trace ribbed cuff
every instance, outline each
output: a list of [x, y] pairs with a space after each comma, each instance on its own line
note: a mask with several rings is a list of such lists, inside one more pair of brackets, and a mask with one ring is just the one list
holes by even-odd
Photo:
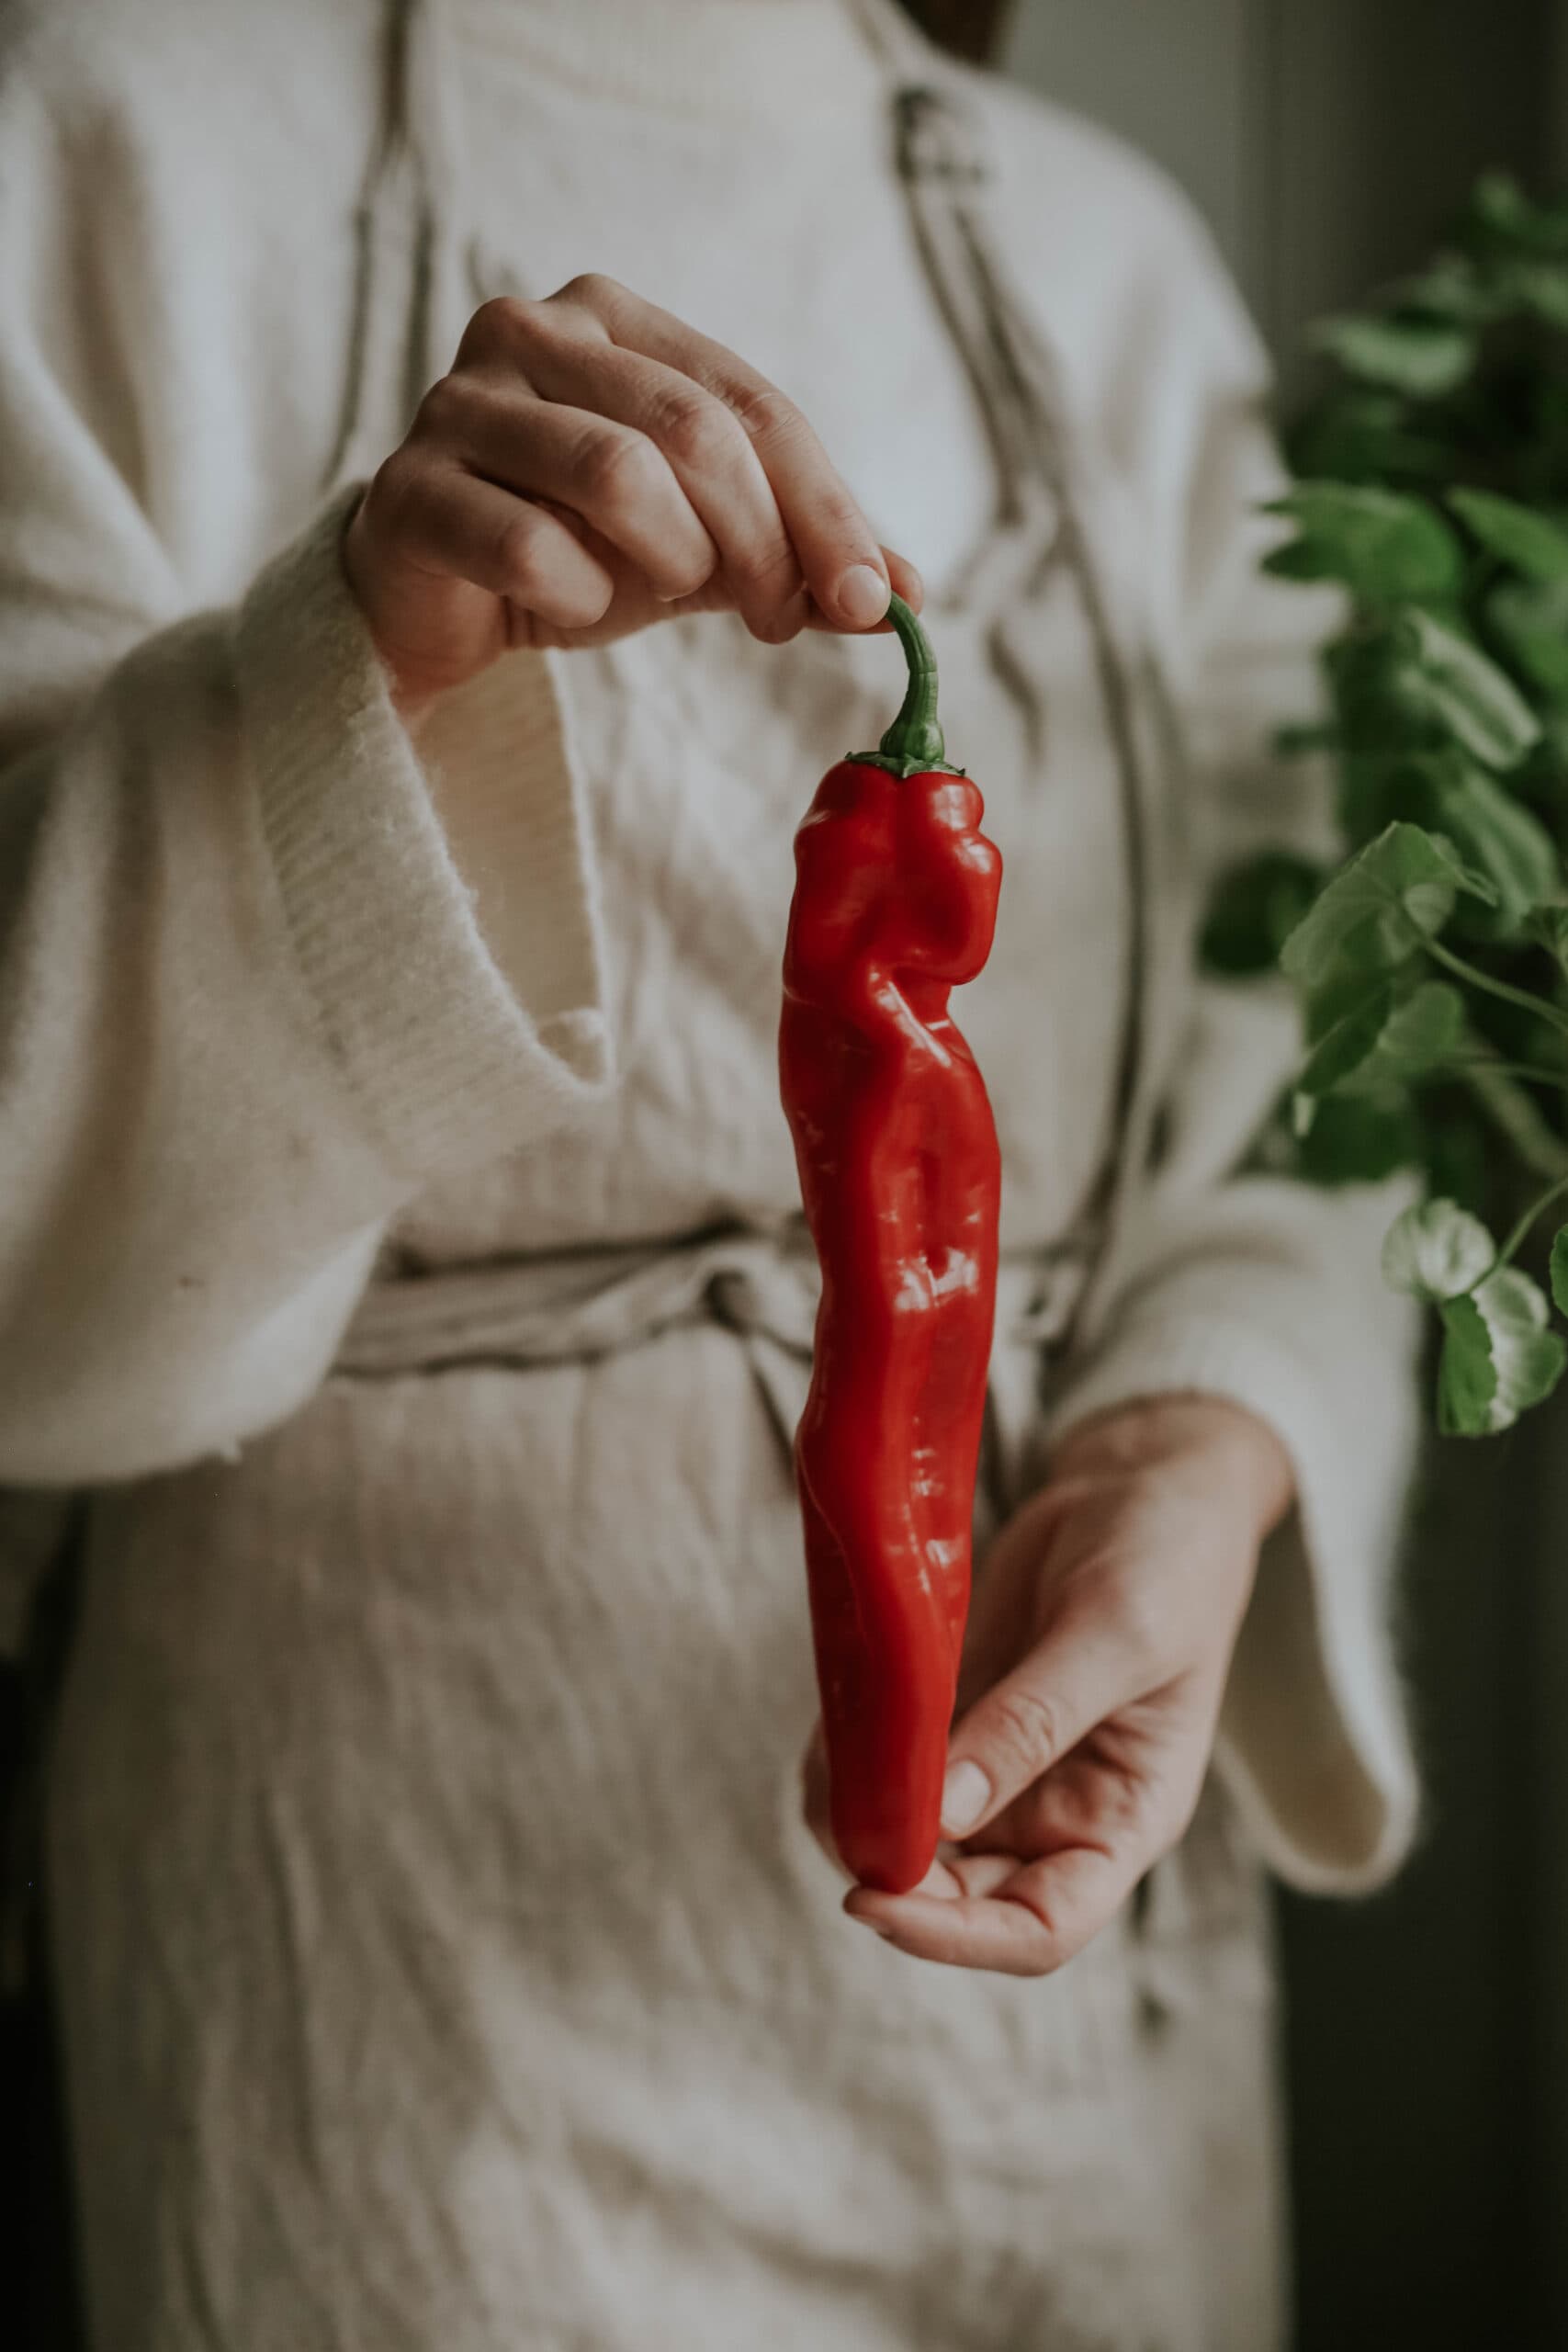
[[247, 750], [295, 954], [331, 1048], [362, 1112], [398, 1172], [416, 1183], [498, 1157], [555, 1128], [606, 1089], [611, 1071], [590, 853], [558, 699], [547, 659], [527, 653], [504, 658], [429, 729], [441, 745], [439, 786], [392, 707], [386, 675], [341, 567], [341, 542], [359, 486], [336, 496], [306, 532], [260, 574], [239, 611], [232, 642]]
[[1185, 1392], [1217, 1396], [1263, 1419], [1285, 1445], [1295, 1469], [1297, 1505], [1266, 1545], [1227, 1682], [1214, 1758], [1258, 1852], [1282, 1880], [1303, 1892], [1355, 1894], [1383, 1884], [1406, 1855], [1416, 1833], [1419, 1792], [1393, 1663], [1388, 1614], [1401, 1480], [1411, 1429], [1395, 1404], [1381, 1432], [1341, 1430], [1318, 1380], [1299, 1359], [1252, 1326], [1224, 1318], [1164, 1320], [1156, 1315], [1124, 1321], [1051, 1408], [1048, 1441], [1103, 1410], [1147, 1396]]

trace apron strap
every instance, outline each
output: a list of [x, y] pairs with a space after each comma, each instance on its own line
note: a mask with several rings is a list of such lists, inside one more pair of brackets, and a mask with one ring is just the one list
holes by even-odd
[[452, 357], [464, 322], [462, 277], [449, 242], [460, 232], [466, 206], [459, 150], [450, 119], [452, 80], [441, 0], [388, 0], [381, 63], [380, 125], [355, 209], [356, 261], [348, 359], [339, 424], [321, 484], [324, 494], [370, 470], [388, 451], [376, 440], [377, 387], [397, 386], [399, 413], [411, 421], [422, 396]]
[[1153, 670], [1120, 613], [1090, 526], [1097, 502], [1085, 474], [1086, 436], [1073, 420], [1058, 361], [1005, 263], [985, 206], [990, 171], [982, 125], [956, 80], [890, 0], [852, 0], [869, 36], [893, 69], [895, 153], [922, 261], [986, 421], [997, 470], [998, 537], [1021, 536], [1032, 557], [1018, 589], [1026, 596], [1057, 560], [1071, 570], [1089, 624], [1102, 707], [1115, 753], [1128, 925], [1121, 1027], [1104, 1149], [1072, 1226], [1071, 1243], [1085, 1263], [1085, 1276], [1073, 1314], [1047, 1351], [1054, 1361], [1066, 1354], [1105, 1295], [1111, 1253], [1145, 1161], [1155, 1111], [1146, 1048], [1153, 967], [1149, 842], [1153, 821], [1153, 747], [1158, 737]]

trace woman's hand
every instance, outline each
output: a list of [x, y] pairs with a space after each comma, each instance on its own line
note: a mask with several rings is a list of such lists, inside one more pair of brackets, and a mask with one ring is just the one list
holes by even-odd
[[399, 707], [409, 717], [513, 647], [602, 644], [676, 613], [732, 608], [761, 641], [782, 644], [807, 626], [864, 631], [886, 616], [890, 583], [918, 609], [921, 586], [912, 567], [880, 547], [806, 420], [784, 394], [728, 350], [609, 278], [587, 274], [544, 300], [491, 300], [469, 320], [452, 370], [427, 392], [405, 440], [376, 472], [345, 535], [344, 570], [392, 677]]
[[[1179, 1839], [1196, 1806], [1211, 1750], [1226, 1672], [1253, 1582], [1260, 1542], [1291, 1506], [1293, 1481], [1287, 1455], [1275, 1435], [1247, 1410], [1214, 1398], [1179, 1396], [1130, 1405], [1082, 1424], [1059, 1449], [1050, 1483], [1002, 1531], [976, 1583], [951, 1747], [942, 1828], [952, 1838], [919, 1891], [899, 1896], [854, 1888], [844, 1908], [912, 1956], [1022, 1975], [1056, 1969], [1106, 1924], [1142, 1875]], [[826, 1792], [818, 1745], [807, 1767], [807, 1815], [826, 1843]]]

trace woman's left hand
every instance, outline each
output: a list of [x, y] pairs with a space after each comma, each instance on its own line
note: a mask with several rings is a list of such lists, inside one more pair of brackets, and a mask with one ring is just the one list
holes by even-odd
[[[1287, 1454], [1274, 1433], [1247, 1410], [1222, 1400], [1190, 1395], [1152, 1399], [1111, 1410], [1072, 1431], [1056, 1454], [1050, 1481], [1003, 1529], [976, 1585], [950, 1756], [942, 1827], [950, 1838], [918, 1891], [896, 1896], [856, 1886], [844, 1909], [910, 1956], [1031, 1976], [1056, 1970], [1108, 1922], [1145, 1871], [1182, 1836], [1203, 1784], [1232, 1650], [1246, 1610], [1262, 1539], [1290, 1508], [1294, 1485]], [[826, 1788], [819, 1740], [807, 1768], [807, 1815], [826, 1844]]]

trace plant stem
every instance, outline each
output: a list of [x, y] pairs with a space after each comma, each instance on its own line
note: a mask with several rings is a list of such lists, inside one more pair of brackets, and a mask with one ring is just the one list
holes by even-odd
[[1461, 957], [1437, 939], [1428, 937], [1423, 942], [1427, 952], [1451, 972], [1480, 989], [1525, 1010], [1568, 1035], [1568, 1016], [1541, 998], [1500, 980]]
[[1434, 1066], [1431, 1074], [1438, 1077], [1450, 1073], [1468, 1074], [1479, 1070], [1488, 1070], [1497, 1075], [1518, 1079], [1568, 1092], [1568, 1071], [1553, 1069], [1528, 1063], [1509, 1061], [1486, 1056], [1450, 1059]]
[[1553, 1183], [1527, 1208], [1506, 1240], [1495, 1264], [1498, 1268], [1507, 1265], [1512, 1260], [1537, 1219], [1551, 1202], [1568, 1191], [1568, 1175]]
[[1539, 1176], [1555, 1181], [1568, 1167], [1568, 1146], [1551, 1127], [1534, 1099], [1494, 1063], [1473, 1069], [1464, 1074], [1464, 1083], [1524, 1166]]

